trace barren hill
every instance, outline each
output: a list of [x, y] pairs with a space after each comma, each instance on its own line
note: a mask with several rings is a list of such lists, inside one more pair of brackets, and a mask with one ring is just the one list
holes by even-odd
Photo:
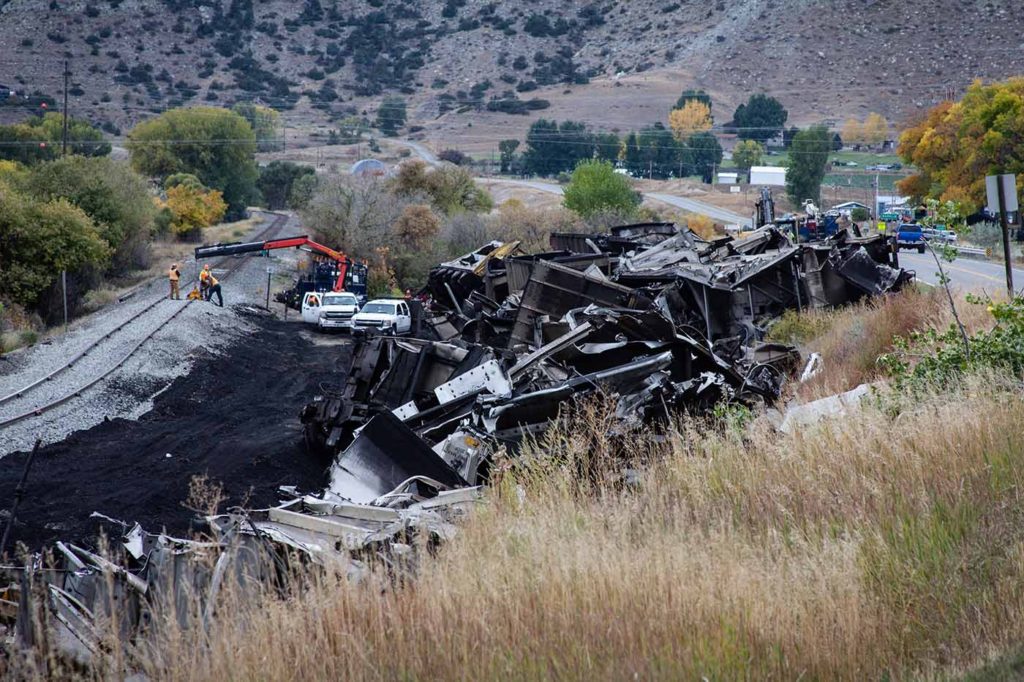
[[[766, 91], [783, 101], [793, 122], [836, 121], [876, 109], [897, 123], [977, 78], [999, 78], [1018, 72], [1024, 49], [1014, 30], [1024, 19], [1024, 3], [1012, 0], [737, 0], [726, 2], [679, 0], [484, 2], [480, 0], [302, 0], [0, 0], [0, 83], [20, 91], [60, 95], [63, 58], [71, 60], [71, 111], [122, 128], [157, 111], [184, 104], [224, 104], [255, 99], [289, 112], [289, 123], [301, 127], [373, 110], [384, 94], [403, 94], [411, 101], [410, 118], [438, 140], [457, 135], [473, 142], [520, 131], [539, 115], [581, 119], [603, 129], [631, 127], [662, 119], [682, 88], [706, 88], [713, 96], [717, 121], [723, 122], [751, 92]], [[532, 98], [547, 100], [551, 108], [514, 112]], [[0, 108], [6, 121], [24, 114], [9, 106]]]

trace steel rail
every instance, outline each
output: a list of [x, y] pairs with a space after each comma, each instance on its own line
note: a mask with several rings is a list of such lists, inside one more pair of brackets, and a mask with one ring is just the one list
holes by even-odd
[[[130, 349], [119, 361], [101, 374], [73, 391], [55, 400], [4, 420], [0, 420], [0, 431], [6, 427], [34, 416], [38, 416], [77, 397], [103, 380], [120, 368], [147, 342], [196, 300], [191, 299], [164, 320]], [[129, 319], [95, 340], [70, 360], [45, 376], [0, 398], [0, 404], [23, 397], [27, 393], [71, 368], [85, 356], [122, 329], [145, 318], [142, 316]], [[256, 235], [257, 239], [268, 235], [281, 227], [287, 220], [288, 216], [281, 214], [265, 212], [275, 216], [268, 227]], [[230, 259], [230, 255], [214, 261], [219, 267]], [[237, 267], [228, 268], [226, 275], [230, 275]], [[155, 302], [165, 299], [162, 295]]]

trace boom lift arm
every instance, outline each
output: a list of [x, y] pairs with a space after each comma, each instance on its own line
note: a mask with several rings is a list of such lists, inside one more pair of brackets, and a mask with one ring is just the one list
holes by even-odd
[[235, 242], [200, 246], [195, 248], [195, 257], [197, 262], [206, 258], [240, 254], [261, 252], [275, 249], [294, 248], [323, 255], [337, 262], [339, 275], [333, 291], [343, 291], [347, 273], [353, 262], [345, 254], [313, 241], [304, 235], [300, 236], [256, 242]]

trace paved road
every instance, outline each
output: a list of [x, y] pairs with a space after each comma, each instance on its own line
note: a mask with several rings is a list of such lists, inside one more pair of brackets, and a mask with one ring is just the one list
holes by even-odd
[[419, 157], [429, 165], [434, 167], [438, 166], [442, 163], [435, 154], [422, 144], [408, 140], [392, 139], [388, 141], [408, 148], [415, 152]]
[[[1003, 263], [959, 258], [952, 263], [943, 262], [943, 266], [953, 285], [967, 291], [995, 293], [1005, 291], [1005, 269]], [[899, 256], [901, 267], [916, 271], [918, 279], [932, 285], [938, 284], [938, 269], [931, 254], [919, 254], [912, 252], [902, 251]], [[1019, 292], [1024, 286], [1024, 269], [1014, 267], [1013, 272], [1014, 286]]]
[[729, 224], [735, 224], [745, 228], [750, 228], [752, 224], [752, 217], [745, 217], [727, 210], [697, 200], [658, 193], [646, 193], [648, 198], [680, 208], [690, 212], [705, 215], [717, 221]]

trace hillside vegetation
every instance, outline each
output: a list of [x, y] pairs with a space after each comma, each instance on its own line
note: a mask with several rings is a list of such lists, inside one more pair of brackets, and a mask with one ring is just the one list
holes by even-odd
[[[729, 3], [679, 0], [502, 3], [461, 0], [275, 1], [231, 0], [1, 0], [0, 82], [20, 91], [57, 95], [61, 87], [62, 60], [69, 57], [72, 69], [71, 107], [117, 130], [155, 111], [187, 103], [227, 103], [255, 98], [278, 109], [297, 108], [322, 120], [359, 112], [387, 93], [416, 94], [416, 119], [428, 120], [447, 111], [486, 109], [491, 100], [512, 100], [545, 86], [579, 86], [595, 79], [661, 72], [685, 86], [700, 86], [711, 92], [719, 111], [732, 110], [748, 93], [763, 90], [780, 97], [800, 121], [844, 118], [849, 113], [866, 113], [868, 104], [897, 121], [943, 97], [950, 87], [963, 89], [973, 77], [997, 78], [1012, 74], [1013, 62], [998, 46], [1014, 44], [1009, 33], [1023, 9], [1010, 0], [893, 3], [859, 0], [743, 0]], [[963, 40], [963, 26], [971, 26], [971, 40]]]

